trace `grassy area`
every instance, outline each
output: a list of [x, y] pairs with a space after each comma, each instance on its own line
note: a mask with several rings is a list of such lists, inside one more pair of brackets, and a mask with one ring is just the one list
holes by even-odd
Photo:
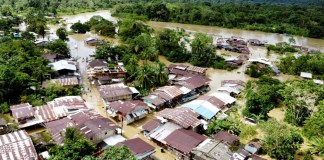
[[75, 9], [60, 11], [58, 11], [58, 16], [70, 15], [81, 14], [79, 13], [93, 12], [103, 10], [108, 10], [112, 8], [108, 8], [92, 9], [87, 8], [85, 9]]

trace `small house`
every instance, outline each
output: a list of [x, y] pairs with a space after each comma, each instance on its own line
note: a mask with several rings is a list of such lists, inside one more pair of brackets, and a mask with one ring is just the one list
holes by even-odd
[[229, 146], [221, 142], [217, 141], [213, 139], [207, 139], [204, 141], [192, 150], [193, 160], [230, 160], [231, 157], [233, 153], [231, 151]]
[[260, 152], [261, 148], [261, 146], [260, 142], [256, 141], [252, 141], [250, 142], [244, 146], [244, 149], [250, 153], [252, 154], [256, 154]]
[[236, 101], [237, 100], [228, 94], [224, 93], [213, 93], [209, 96], [213, 96], [219, 99], [224, 102], [227, 107], [230, 107], [235, 104]]
[[126, 140], [122, 142], [120, 142], [115, 146], [119, 146], [123, 145], [127, 146], [132, 153], [135, 157], [137, 160], [141, 160], [150, 159], [149, 157], [154, 153], [155, 153], [155, 148], [151, 145], [139, 138], [136, 138], [132, 139]]
[[0, 141], [1, 159], [6, 160], [19, 160], [23, 159], [34, 160], [38, 160], [39, 158], [32, 141], [30, 137], [27, 132], [23, 130], [19, 130], [14, 132], [2, 135], [0, 135]]
[[240, 142], [239, 139], [239, 137], [237, 136], [224, 131], [221, 131], [212, 136], [215, 139], [221, 142], [223, 142], [231, 146], [238, 146]]
[[167, 122], [162, 125], [158, 127], [150, 132], [149, 137], [151, 140], [164, 148], [167, 148], [167, 144], [165, 140], [165, 138], [176, 130], [182, 128], [181, 126], [171, 122]]
[[301, 77], [305, 79], [312, 79], [312, 74], [307, 72], [301, 72], [300, 74], [300, 78]]
[[231, 160], [247, 160], [248, 159], [250, 155], [249, 152], [248, 152], [245, 150], [241, 148], [239, 150], [234, 153], [233, 154], [231, 158]]
[[77, 70], [77, 63], [73, 61], [63, 60], [61, 60], [59, 61], [54, 62], [50, 63], [49, 64], [50, 67], [51, 65], [51, 69], [58, 72], [61, 75], [74, 75]]
[[103, 43], [104, 42], [100, 40], [95, 38], [88, 38], [83, 41], [88, 45], [93, 46], [102, 45]]
[[142, 98], [145, 104], [146, 102], [150, 108], [151, 107], [153, 109], [159, 109], [163, 108], [164, 104], [165, 105], [166, 102], [167, 101], [162, 98], [156, 95], [151, 94]]
[[42, 86], [42, 87], [46, 88], [47, 85], [52, 84], [57, 84], [64, 87], [68, 88], [72, 88], [78, 85], [79, 85], [79, 81], [77, 77], [71, 77], [69, 78], [58, 78], [45, 81], [43, 81]]
[[121, 100], [131, 100], [137, 96], [139, 95], [139, 91], [133, 87], [129, 87], [125, 85], [122, 83], [117, 83], [119, 84], [103, 85], [99, 86], [98, 89], [101, 96], [106, 105], [110, 102]]
[[35, 115], [33, 107], [28, 103], [22, 103], [24, 104], [14, 105], [10, 106], [10, 109], [12, 113], [13, 118], [14, 118], [16, 123], [23, 124], [27, 123], [27, 121], [35, 119]]
[[190, 73], [188, 74], [197, 74], [205, 76], [206, 74], [207, 69], [205, 68], [194, 66], [190, 66], [186, 68], [188, 69], [186, 70]]
[[147, 104], [139, 100], [134, 100], [132, 101], [116, 101], [112, 102], [107, 105], [107, 112], [113, 117], [121, 121], [125, 124], [129, 124], [133, 122], [141, 119], [145, 117], [147, 117], [146, 116], [150, 110]]
[[147, 136], [160, 126], [163, 124], [161, 120], [157, 119], [153, 119], [151, 120], [142, 126], [141, 127], [142, 131], [143, 129], [144, 136]]

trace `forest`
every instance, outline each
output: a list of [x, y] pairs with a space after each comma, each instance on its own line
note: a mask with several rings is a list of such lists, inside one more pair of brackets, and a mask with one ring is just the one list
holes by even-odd
[[172, 22], [193, 24], [217, 26], [228, 28], [237, 28], [251, 30], [258, 30], [266, 32], [282, 33], [305, 36], [315, 38], [324, 38], [324, 10], [323, 6], [280, 4], [242, 3], [194, 3], [194, 5], [190, 3], [172, 3], [150, 2], [148, 3], [134, 3], [119, 5], [115, 6], [115, 15], [122, 17], [134, 17], [141, 15], [143, 19], [158, 21]]

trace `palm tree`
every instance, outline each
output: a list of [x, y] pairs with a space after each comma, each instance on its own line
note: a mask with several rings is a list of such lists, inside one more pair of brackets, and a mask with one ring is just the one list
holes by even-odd
[[154, 80], [152, 72], [152, 68], [148, 63], [144, 63], [140, 68], [139, 66], [139, 69], [137, 73], [137, 75], [135, 79], [139, 85], [142, 89], [149, 89], [153, 86]]
[[310, 141], [311, 147], [310, 151], [312, 152], [310, 153], [316, 154], [322, 156], [324, 155], [324, 138], [322, 137], [317, 137], [315, 138]]
[[155, 80], [158, 84], [159, 85], [161, 86], [165, 84], [168, 80], [168, 74], [167, 76], [166, 71], [167, 67], [165, 66], [166, 65], [160, 62], [156, 62], [154, 69], [154, 78]]

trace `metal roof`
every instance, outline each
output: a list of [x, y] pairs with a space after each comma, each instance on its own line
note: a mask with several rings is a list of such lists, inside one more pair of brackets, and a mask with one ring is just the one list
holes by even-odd
[[135, 156], [141, 154], [142, 154], [156, 150], [155, 149], [155, 148], [146, 142], [139, 138], [136, 138], [132, 139], [126, 140], [122, 142], [119, 142], [116, 146], [126, 145]]
[[186, 69], [189, 71], [198, 72], [199, 73], [203, 73], [207, 71], [207, 69], [205, 68], [194, 66], [190, 66]]
[[162, 91], [166, 93], [171, 97], [174, 98], [179, 96], [183, 94], [183, 93], [180, 89], [175, 86], [164, 86], [162, 87], [161, 87], [156, 90], [161, 91]]
[[164, 144], [165, 144], [167, 143], [163, 140], [174, 131], [180, 128], [182, 128], [182, 127], [176, 124], [169, 122], [166, 123], [155, 130], [150, 135], [150, 137]]
[[34, 112], [33, 108], [32, 107], [29, 103], [25, 103], [21, 104], [15, 105], [10, 106], [10, 109], [14, 118], [14, 119], [18, 119], [25, 118], [33, 117], [35, 113]]
[[304, 78], [307, 78], [311, 79], [312, 78], [312, 74], [311, 73], [303, 72], [302, 72], [301, 71], [300, 76]]
[[219, 93], [215, 92], [216, 93], [213, 93], [209, 96], [214, 96], [219, 99], [221, 100], [226, 104], [231, 104], [235, 102], [236, 100], [236, 99], [227, 94], [223, 93]]
[[228, 87], [224, 86], [219, 88], [216, 90], [221, 91], [225, 91], [229, 93], [233, 93], [238, 94], [241, 92], [233, 87]]
[[78, 77], [74, 77], [70, 78], [66, 78], [52, 79], [49, 81], [52, 83], [57, 83], [63, 86], [74, 86], [79, 84], [79, 82], [77, 78]]
[[0, 159], [5, 160], [38, 160], [38, 156], [31, 139], [27, 133], [27, 132], [23, 130], [18, 130], [20, 131], [13, 132], [8, 134], [0, 135]]
[[200, 99], [189, 102], [181, 106], [183, 107], [190, 108], [195, 112], [199, 114], [205, 118], [208, 119], [210, 119], [216, 115], [221, 109], [206, 100], [198, 100]]
[[149, 109], [148, 105], [145, 103], [139, 100], [132, 100], [130, 101], [115, 101], [108, 104], [107, 108], [114, 110], [118, 112], [120, 112], [124, 115], [125, 115], [134, 111], [142, 109]]
[[179, 108], [175, 108], [171, 109], [167, 108], [157, 113], [156, 117], [162, 117], [166, 119], [171, 120], [184, 128], [188, 128], [190, 127], [194, 128], [200, 124], [200, 122], [198, 118], [196, 118], [200, 115], [192, 111], [192, 109], [188, 108], [181, 107]]
[[204, 141], [195, 148], [194, 148], [192, 152], [194, 155], [193, 157], [198, 159], [211, 160], [229, 160], [231, 157], [233, 153], [231, 151], [229, 146], [225, 144], [220, 142], [213, 139], [207, 139]]
[[53, 70], [57, 71], [67, 69], [65, 70], [69, 70], [76, 71], [77, 70], [75, 62], [71, 61], [63, 60], [61, 60], [56, 62], [50, 63], [49, 64]]
[[151, 120], [145, 124], [141, 127], [143, 130], [151, 132], [152, 131], [161, 125], [162, 125], [161, 120], [155, 119], [153, 119]]

